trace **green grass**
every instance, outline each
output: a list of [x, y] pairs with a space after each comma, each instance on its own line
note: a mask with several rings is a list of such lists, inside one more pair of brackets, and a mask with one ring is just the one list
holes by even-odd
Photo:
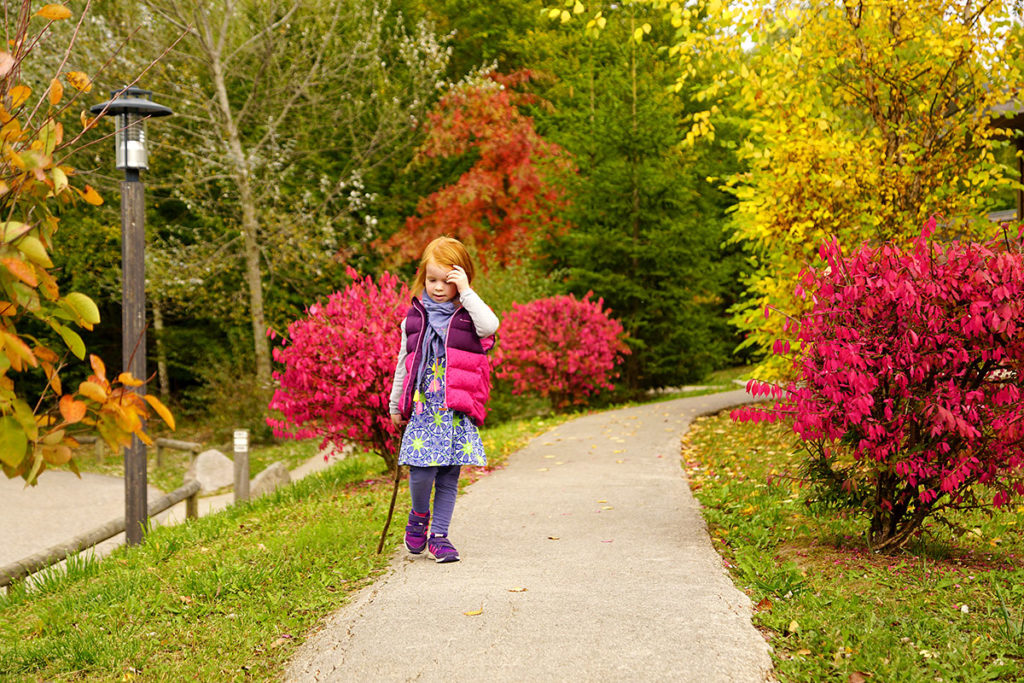
[[[266, 497], [184, 525], [154, 529], [140, 547], [119, 549], [98, 563], [76, 559], [67, 573], [51, 572], [36, 589], [17, 588], [0, 600], [0, 657], [3, 673], [25, 680], [110, 680], [136, 677], [145, 680], [195, 680], [270, 679], [276, 676], [298, 642], [320, 618], [346, 601], [350, 593], [383, 569], [388, 556], [373, 553], [389, 499], [389, 486], [380, 472], [379, 459], [360, 455]], [[399, 538], [393, 526], [391, 542]]]
[[800, 456], [791, 432], [781, 425], [732, 424], [727, 415], [697, 420], [684, 443], [683, 458], [691, 486], [702, 505], [714, 543], [737, 584], [756, 604], [755, 623], [771, 644], [776, 674], [781, 681], [1024, 681], [1024, 541], [1020, 507], [1005, 508], [989, 516], [981, 513], [962, 514], [955, 520], [967, 533], [957, 533], [933, 523], [908, 551], [890, 555], [873, 554], [865, 547], [863, 518], [807, 505], [795, 474]]
[[[22, 583], [0, 599], [0, 680], [123, 680], [174, 681], [278, 680], [286, 662], [317, 622], [342, 605], [386, 566], [390, 550], [400, 543], [403, 525], [393, 520], [383, 555], [374, 553], [390, 498], [391, 482], [378, 457], [360, 453], [266, 497], [180, 526], [155, 528], [137, 548], [121, 548], [102, 560], [72, 557], [66, 570], [44, 571], [28, 590]], [[493, 467], [503, 466], [509, 454], [567, 417], [515, 421], [481, 431]], [[398, 521], [408, 512], [408, 496], [403, 486], [395, 514]], [[315, 442], [300, 442], [299, 448], [315, 449]]]

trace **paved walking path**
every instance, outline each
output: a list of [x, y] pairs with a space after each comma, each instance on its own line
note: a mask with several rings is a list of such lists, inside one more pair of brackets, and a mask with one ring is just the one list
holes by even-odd
[[401, 550], [393, 559], [391, 571], [331, 617], [299, 650], [285, 675], [289, 681], [632, 681], [764, 681], [770, 677], [768, 646], [751, 624], [751, 601], [733, 586], [713, 548], [680, 466], [680, 440], [695, 415], [747, 401], [745, 392], [735, 391], [619, 410], [575, 419], [538, 438], [512, 457], [508, 467], [473, 484], [457, 503], [450, 536], [464, 559], [445, 566]]

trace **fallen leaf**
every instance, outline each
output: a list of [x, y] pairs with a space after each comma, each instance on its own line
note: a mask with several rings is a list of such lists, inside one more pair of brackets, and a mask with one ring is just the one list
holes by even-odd
[[762, 600], [758, 602], [755, 606], [755, 611], [771, 611], [773, 604], [771, 600], [767, 598], [763, 598]]
[[613, 539], [610, 539], [606, 540], [602, 540], [601, 543], [612, 543], [613, 541]]
[[544, 458], [548, 459], [552, 459], [556, 457], [553, 455], [545, 455]]
[[614, 508], [615, 507], [608, 505], [604, 505], [606, 506], [602, 506], [602, 510], [613, 510]]
[[622, 459], [617, 459], [616, 462], [618, 464], [622, 464], [626, 461]]
[[795, 652], [795, 654], [805, 656], [811, 655], [811, 651], [807, 649], [800, 649]]
[[508, 592], [515, 592], [513, 593], [526, 592], [528, 588], [523, 587], [515, 587], [517, 588], [512, 588], [508, 589]]
[[607, 500], [605, 499], [600, 499], [595, 502], [599, 503], [607, 503]]
[[276, 648], [288, 642], [293, 637], [289, 634], [283, 634], [270, 644], [270, 649]]
[[543, 472], [549, 471], [549, 468], [545, 468], [547, 467], [543, 468], [538, 468], [538, 471]]
[[861, 672], [855, 671], [850, 674], [848, 678], [848, 683], [865, 683], [870, 674], [866, 674]]
[[796, 620], [792, 620], [788, 627], [788, 632], [795, 633], [799, 631], [799, 625]]
[[548, 539], [551, 540], [560, 540], [560, 537], [554, 536], [548, 536]]
[[483, 610], [482, 606], [478, 609], [464, 612], [464, 615], [469, 616], [477, 616], [482, 614]]

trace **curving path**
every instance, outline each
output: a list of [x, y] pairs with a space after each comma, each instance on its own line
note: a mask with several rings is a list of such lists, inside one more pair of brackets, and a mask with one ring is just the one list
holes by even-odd
[[424, 556], [396, 552], [391, 571], [335, 614], [300, 648], [285, 674], [288, 681], [562, 681], [567, 680], [610, 681], [648, 680], [753, 682], [771, 679], [768, 646], [750, 622], [751, 601], [733, 586], [709, 540], [702, 517], [680, 467], [680, 440], [694, 416], [750, 400], [742, 390], [617, 410], [573, 420], [536, 439], [512, 457], [508, 467], [474, 483], [458, 501], [450, 533], [463, 561], [439, 566]]

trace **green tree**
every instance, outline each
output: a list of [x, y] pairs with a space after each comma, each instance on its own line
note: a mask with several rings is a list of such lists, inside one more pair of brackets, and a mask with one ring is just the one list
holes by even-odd
[[[698, 149], [682, 148], [683, 122], [693, 104], [665, 90], [675, 81], [675, 70], [650, 39], [664, 32], [653, 9], [642, 5], [607, 3], [602, 14], [607, 35], [598, 41], [572, 28], [559, 30], [560, 18], [532, 41], [539, 55], [534, 68], [551, 74], [555, 82], [542, 94], [552, 106], [536, 108], [541, 132], [574, 154], [579, 171], [568, 192], [572, 200], [567, 216], [572, 228], [552, 240], [548, 249], [551, 265], [565, 276], [565, 287], [578, 294], [594, 291], [625, 326], [633, 352], [624, 362], [623, 376], [631, 390], [680, 384], [702, 378], [708, 371], [726, 364], [736, 341], [725, 317], [729, 286], [740, 264], [734, 253], [722, 252], [724, 213], [730, 199], [707, 182], [706, 176], [732, 172], [732, 155], [720, 145]], [[637, 30], [649, 37], [645, 42], [631, 38]]]
[[435, 3], [424, 3], [424, 9], [436, 22], [440, 33], [451, 36], [451, 56], [448, 73], [453, 82], [478, 69], [496, 70], [504, 74], [532, 67], [532, 55], [522, 42], [522, 37], [541, 28], [543, 23], [540, 12], [544, 5], [543, 0], [493, 0], [489, 2], [479, 2], [475, 0], [443, 0]]

